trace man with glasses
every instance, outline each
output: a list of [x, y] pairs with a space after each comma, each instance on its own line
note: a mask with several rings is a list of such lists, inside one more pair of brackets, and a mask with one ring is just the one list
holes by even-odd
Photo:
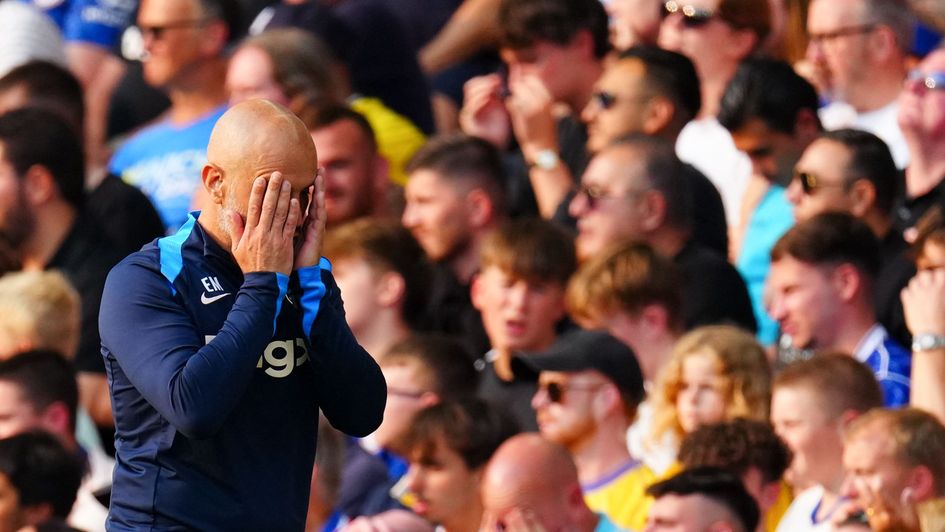
[[896, 120], [898, 105], [897, 101], [906, 73], [906, 60], [912, 41], [914, 18], [905, 0], [813, 0], [809, 7], [807, 25], [809, 40], [807, 59], [814, 71], [814, 77], [823, 97], [833, 102], [821, 110], [820, 115], [826, 129], [853, 127], [870, 131], [884, 140], [890, 147], [898, 168], [905, 168], [909, 159], [909, 150]]
[[940, 48], [931, 52], [909, 76], [899, 96], [899, 108], [898, 123], [901, 128], [912, 159], [905, 171], [905, 195], [896, 207], [894, 224], [897, 230], [912, 233], [911, 229], [926, 211], [943, 197], [945, 170], [945, 49]]
[[[697, 115], [701, 104], [698, 78], [691, 61], [681, 54], [652, 46], [637, 46], [622, 52], [618, 58], [609, 64], [595, 84], [591, 99], [582, 111], [581, 117], [588, 129], [587, 151], [593, 154], [625, 135], [639, 133], [658, 136], [675, 143], [682, 128]], [[699, 171], [687, 163], [683, 169], [683, 178], [693, 197], [693, 238], [724, 256], [728, 256], [728, 233], [721, 196], [715, 186]]]
[[206, 151], [211, 129], [225, 110], [227, 98], [224, 83], [226, 72], [225, 46], [236, 39], [239, 25], [239, 7], [234, 0], [142, 0], [137, 21], [144, 41], [143, 72], [146, 83], [167, 93], [172, 103], [166, 119], [138, 133], [118, 149], [109, 165], [109, 170], [142, 190], [155, 205], [169, 233], [185, 222], [194, 194], [200, 185], [200, 171], [206, 161]]
[[725, 89], [741, 61], [761, 48], [770, 32], [771, 16], [769, 2], [761, 0], [669, 0], [664, 3], [664, 18], [658, 43], [664, 48], [682, 53], [693, 61], [700, 81], [701, 101], [700, 113], [681, 132], [676, 146], [680, 159], [693, 165], [705, 174], [721, 192], [729, 227], [737, 226], [742, 218], [741, 203], [751, 172], [751, 164], [747, 157], [736, 149], [729, 132], [721, 126], [716, 118]]
[[734, 267], [721, 256], [691, 239], [691, 196], [682, 181], [681, 172], [682, 164], [676, 156], [672, 144], [663, 139], [641, 135], [633, 135], [607, 147], [595, 156], [584, 175], [578, 192], [570, 203], [569, 211], [577, 220], [578, 236], [576, 242], [578, 257], [582, 262], [614, 245], [629, 241], [647, 243], [659, 254], [672, 260], [680, 267], [684, 278], [683, 322], [686, 329], [696, 326], [726, 322], [735, 323], [754, 333], [756, 324], [745, 283]]
[[905, 344], [911, 340], [905, 324], [899, 294], [916, 271], [907, 255], [907, 247], [901, 232], [893, 228], [893, 205], [900, 176], [887, 145], [878, 137], [867, 131], [842, 129], [823, 134], [806, 149], [796, 164], [794, 177], [787, 189], [787, 197], [793, 207], [794, 215], [798, 222], [805, 221], [823, 212], [836, 211], [848, 213], [866, 224], [880, 242], [881, 267], [874, 285], [874, 302], [878, 319], [896, 339]]
[[577, 330], [561, 336], [545, 353], [522, 356], [516, 359], [518, 373], [534, 375], [538, 382], [538, 390], [532, 400], [542, 436], [567, 448], [575, 462], [586, 502], [592, 510], [603, 513], [620, 526], [638, 530], [644, 524], [649, 503], [644, 493], [646, 486], [656, 478], [653, 472], [629, 454], [624, 437], [644, 396], [642, 373], [632, 349], [605, 332]]

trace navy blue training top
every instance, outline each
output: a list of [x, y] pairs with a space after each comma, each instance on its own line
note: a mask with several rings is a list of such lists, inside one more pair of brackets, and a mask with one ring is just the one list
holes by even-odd
[[104, 291], [100, 315], [102, 347], [116, 422], [116, 464], [107, 529], [112, 530], [304, 530], [315, 450], [318, 407], [336, 428], [354, 436], [366, 436], [381, 422], [387, 389], [377, 364], [355, 340], [344, 319], [342, 303], [327, 260], [316, 266], [299, 270], [291, 279], [281, 274], [260, 272], [243, 275], [230, 253], [213, 241], [196, 221], [194, 213], [176, 235], [156, 240], [119, 263], [110, 273]]

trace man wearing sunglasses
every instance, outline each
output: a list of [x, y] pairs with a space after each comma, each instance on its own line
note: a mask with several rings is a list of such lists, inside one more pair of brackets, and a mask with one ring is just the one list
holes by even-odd
[[802, 222], [824, 212], [837, 211], [848, 213], [865, 223], [879, 240], [881, 267], [874, 286], [874, 302], [878, 319], [899, 342], [908, 345], [912, 338], [905, 324], [899, 294], [915, 273], [902, 233], [893, 227], [893, 205], [901, 174], [896, 168], [888, 147], [877, 135], [861, 130], [842, 129], [824, 133], [805, 150], [795, 167], [794, 177], [787, 189], [787, 198], [791, 202], [796, 220]]
[[142, 0], [138, 16], [138, 24], [143, 40], [143, 76], [148, 84], [165, 92], [172, 102], [166, 119], [136, 134], [117, 150], [109, 165], [109, 170], [145, 193], [158, 211], [168, 232], [174, 231], [186, 221], [193, 197], [199, 186], [200, 171], [206, 161], [206, 150], [212, 128], [225, 109], [227, 99], [224, 84], [226, 69], [225, 46], [237, 37], [239, 8], [234, 0]]
[[659, 46], [685, 54], [694, 63], [700, 82], [702, 101], [699, 115], [687, 125], [680, 134], [677, 146], [679, 157], [702, 171], [717, 187], [722, 197], [729, 226], [737, 226], [742, 216], [740, 206], [751, 172], [750, 160], [735, 148], [730, 135], [716, 120], [724, 90], [742, 60], [761, 48], [770, 31], [771, 17], [769, 2], [761, 0], [669, 0], [664, 3], [664, 16], [659, 39]]
[[550, 349], [543, 353], [523, 356], [516, 359], [517, 374], [537, 376], [538, 390], [532, 400], [542, 436], [567, 448], [575, 460], [585, 499], [591, 509], [605, 514], [618, 525], [637, 530], [645, 523], [648, 502], [643, 489], [656, 478], [650, 469], [629, 455], [624, 437], [644, 396], [642, 373], [632, 350], [614, 337], [602, 331], [575, 330], [562, 336]]
[[897, 99], [907, 72], [906, 63], [912, 41], [914, 18], [905, 0], [814, 0], [810, 3], [807, 22], [809, 41], [806, 58], [812, 67], [823, 98], [833, 102], [819, 111], [826, 130], [853, 127], [872, 132], [889, 144], [898, 168], [905, 168], [909, 159], [909, 150], [902, 133], [896, 121], [898, 105]]
[[940, 201], [945, 190], [945, 95], [945, 49], [940, 48], [931, 52], [910, 74], [900, 93], [898, 122], [906, 139], [912, 159], [905, 171], [905, 194], [895, 211], [895, 226], [898, 231], [909, 231], [929, 208]]

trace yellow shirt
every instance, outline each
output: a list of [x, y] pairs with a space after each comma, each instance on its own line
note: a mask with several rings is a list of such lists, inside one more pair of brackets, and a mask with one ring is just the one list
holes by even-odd
[[783, 479], [780, 483], [780, 489], [778, 497], [774, 504], [763, 517], [764, 529], [768, 532], [775, 532], [780, 521], [793, 501], [793, 490]]
[[650, 484], [657, 480], [656, 475], [646, 466], [635, 460], [631, 460], [624, 464], [619, 469], [596, 481], [582, 486], [586, 503], [593, 511], [605, 514], [618, 526], [635, 530], [642, 530], [645, 525], [648, 512], [653, 500], [645, 493]]
[[359, 96], [349, 101], [350, 108], [363, 115], [373, 129], [379, 153], [388, 161], [391, 181], [402, 187], [406, 182], [404, 168], [414, 154], [426, 141], [426, 137], [410, 120], [387, 107], [382, 101], [376, 98]]

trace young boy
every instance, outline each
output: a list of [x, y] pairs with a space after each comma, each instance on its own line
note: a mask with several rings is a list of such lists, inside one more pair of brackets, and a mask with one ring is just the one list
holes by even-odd
[[536, 219], [521, 219], [506, 224], [485, 239], [480, 256], [480, 273], [474, 278], [471, 288], [471, 298], [474, 306], [480, 311], [483, 324], [490, 341], [491, 349], [475, 366], [481, 373], [479, 397], [508, 409], [523, 430], [536, 430], [537, 426], [530, 402], [536, 390], [535, 383], [515, 379], [511, 367], [513, 353], [523, 351], [540, 352], [551, 346], [557, 336], [557, 326], [565, 314], [564, 298], [566, 283], [577, 266], [572, 238], [560, 228], [547, 221]]

